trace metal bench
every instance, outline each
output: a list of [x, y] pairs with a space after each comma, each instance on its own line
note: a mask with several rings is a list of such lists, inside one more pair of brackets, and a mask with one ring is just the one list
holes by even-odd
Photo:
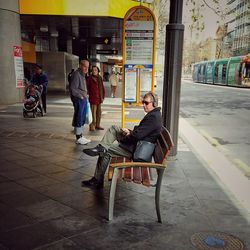
[[[118, 157], [112, 158], [111, 162], [109, 166], [109, 179], [113, 178], [110, 185], [109, 204], [109, 210], [108, 219], [110, 222], [113, 218], [114, 204], [117, 181], [119, 176], [122, 176], [122, 179], [132, 181], [143, 184], [147, 186], [152, 186], [156, 188], [155, 193], [155, 200], [156, 210], [158, 222], [162, 223], [159, 204], [160, 198], [160, 192], [163, 175], [164, 171], [166, 168], [166, 160], [174, 144], [171, 137], [169, 131], [164, 127], [162, 127], [161, 133], [157, 141], [155, 150], [153, 156], [154, 162], [134, 162], [124, 158]], [[152, 169], [156, 169], [157, 173], [157, 179], [155, 185], [150, 185], [150, 179], [147, 173]], [[141, 181], [138, 177], [141, 172]], [[134, 172], [134, 175], [130, 174]], [[120, 173], [123, 172], [123, 174]]]

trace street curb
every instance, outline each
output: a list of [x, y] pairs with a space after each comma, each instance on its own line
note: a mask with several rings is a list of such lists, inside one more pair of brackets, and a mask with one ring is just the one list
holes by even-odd
[[185, 142], [188, 146], [189, 144], [193, 150], [204, 162], [204, 166], [207, 166], [222, 182], [227, 188], [243, 206], [250, 214], [250, 197], [249, 193], [250, 187], [250, 182], [248, 178], [231, 162], [221, 153], [215, 148], [198, 132], [183, 118], [179, 119], [180, 136]]

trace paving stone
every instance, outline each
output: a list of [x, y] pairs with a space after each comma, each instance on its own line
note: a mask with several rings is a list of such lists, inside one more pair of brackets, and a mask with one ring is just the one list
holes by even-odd
[[57, 219], [50, 220], [49, 224], [52, 227], [62, 235], [65, 237], [71, 237], [80, 233], [84, 232], [88, 232], [95, 229], [99, 228], [102, 226], [102, 222], [99, 220], [91, 216], [84, 213], [77, 212], [72, 214], [57, 218]]
[[35, 220], [23, 214], [15, 209], [9, 208], [9, 206], [2, 204], [0, 204], [1, 221], [0, 226], [0, 232], [4, 232], [12, 230], [16, 228], [21, 227], [35, 223]]
[[74, 171], [68, 170], [65, 169], [65, 171], [54, 173], [50, 173], [49, 176], [54, 179], [58, 180], [62, 182], [66, 182], [72, 180], [80, 180], [82, 178], [82, 174], [78, 172]]
[[0, 234], [0, 243], [7, 247], [8, 249], [23, 250], [30, 250], [43, 245], [51, 243], [55, 241], [57, 241], [63, 238], [64, 237], [60, 235], [60, 233], [53, 229], [54, 228], [49, 227], [48, 223], [39, 223], [17, 229], [16, 230], [12, 230], [8, 232], [4, 232]]
[[38, 221], [42, 221], [64, 216], [68, 214], [75, 213], [75, 210], [68, 206], [62, 204], [54, 200], [50, 199], [49, 199], [47, 200], [24, 206], [20, 207], [19, 205], [18, 210], [30, 217], [35, 219]]
[[18, 183], [24, 186], [30, 188], [34, 188], [49, 185], [55, 184], [61, 182], [52, 178], [50, 178], [46, 176], [41, 175], [37, 175], [37, 176], [29, 178], [21, 179], [22, 180], [17, 180], [17, 184]]
[[10, 193], [10, 195], [15, 192], [15, 193], [19, 191], [27, 191], [27, 188], [23, 187], [25, 186], [20, 185], [13, 181], [8, 180], [7, 182], [0, 183], [0, 196]]
[[37, 191], [51, 198], [53, 198], [70, 195], [72, 194], [76, 194], [84, 191], [83, 189], [79, 187], [75, 187], [71, 185], [69, 185], [65, 183], [56, 183], [58, 184], [54, 184], [47, 186], [37, 187], [36, 190]]
[[26, 188], [22, 187], [22, 189], [17, 190], [19, 191], [14, 191], [6, 193], [2, 195], [0, 195], [0, 201], [8, 205], [12, 208], [17, 208], [21, 206], [27, 206], [34, 203], [44, 201], [48, 199], [50, 199], [49, 198], [41, 194]]
[[17, 180], [26, 178], [30, 177], [34, 177], [38, 175], [38, 173], [33, 171], [26, 168], [25, 168], [19, 167], [21, 168], [9, 169], [1, 172], [1, 175], [9, 179], [10, 180]]
[[68, 239], [64, 239], [57, 241], [51, 244], [47, 244], [47, 245], [40, 247], [34, 249], [38, 250], [86, 250], [84, 249], [88, 250], [83, 246], [79, 246], [75, 243], [72, 241]]

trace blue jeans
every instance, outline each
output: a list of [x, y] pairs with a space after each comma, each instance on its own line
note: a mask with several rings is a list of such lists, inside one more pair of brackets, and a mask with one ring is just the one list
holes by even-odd
[[[75, 130], [78, 131], [79, 131], [80, 128], [84, 126], [86, 117], [87, 105], [87, 99], [85, 98], [83, 99], [77, 99], [73, 101], [74, 110], [74, 114], [72, 124], [73, 127], [75, 127]], [[78, 132], [77, 132], [77, 134], [82, 134]]]

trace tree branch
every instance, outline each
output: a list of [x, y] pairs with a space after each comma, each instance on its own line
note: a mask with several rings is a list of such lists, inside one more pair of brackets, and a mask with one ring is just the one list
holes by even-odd
[[210, 8], [215, 14], [219, 16], [218, 12], [205, 1], [207, 0], [202, 0], [208, 8]]

